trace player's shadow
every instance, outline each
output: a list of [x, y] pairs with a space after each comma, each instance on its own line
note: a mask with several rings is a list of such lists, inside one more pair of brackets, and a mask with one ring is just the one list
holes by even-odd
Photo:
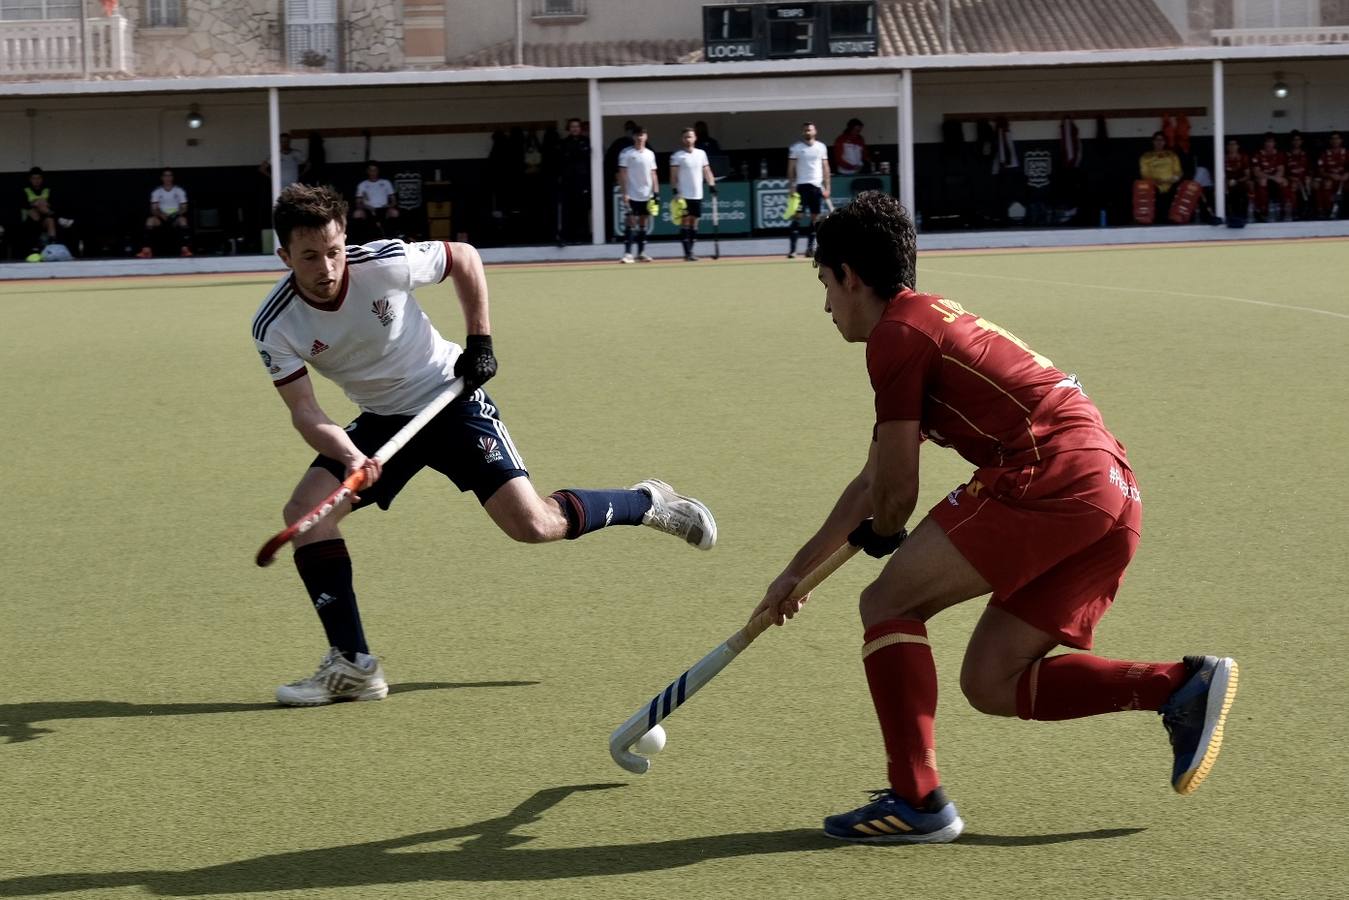
[[[288, 709], [273, 702], [261, 703], [134, 703], [114, 701], [94, 700], [90, 701], [42, 701], [0, 705], [0, 737], [7, 745], [33, 740], [43, 734], [53, 733], [53, 729], [43, 727], [37, 723], [78, 719], [127, 718], [249, 712], [269, 710], [279, 711]], [[390, 694], [432, 690], [531, 686], [539, 683], [535, 681], [486, 681], [482, 682], [416, 682], [390, 685]]]
[[1145, 828], [1127, 828], [1100, 829], [1092, 831], [1036, 835], [995, 835], [966, 832], [957, 840], [961, 846], [1021, 847], [1038, 846], [1085, 840], [1098, 840], [1128, 837], [1146, 830]]
[[[0, 897], [17, 897], [134, 886], [158, 896], [191, 896], [368, 887], [419, 882], [524, 882], [643, 873], [689, 866], [711, 860], [779, 853], [798, 853], [841, 848], [848, 845], [828, 839], [816, 828], [726, 834], [627, 844], [540, 849], [521, 848], [535, 838], [515, 831], [540, 821], [545, 812], [574, 793], [618, 789], [622, 784], [602, 783], [566, 786], [540, 790], [505, 815], [470, 824], [377, 841], [284, 853], [182, 871], [147, 870], [99, 873], [57, 873], [0, 880]], [[1019, 846], [1129, 835], [1143, 829], [1114, 829], [1100, 831], [1024, 837], [973, 836], [973, 844]], [[449, 841], [457, 842], [450, 848], [416, 849]], [[903, 847], [877, 848], [878, 852], [904, 852]]]

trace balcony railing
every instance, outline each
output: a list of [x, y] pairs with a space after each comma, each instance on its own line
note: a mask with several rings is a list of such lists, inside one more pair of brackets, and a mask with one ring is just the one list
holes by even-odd
[[1220, 46], [1236, 46], [1343, 43], [1349, 42], [1349, 27], [1325, 28], [1270, 28], [1248, 29], [1216, 29], [1212, 31], [1213, 44]]
[[76, 19], [0, 21], [0, 78], [79, 77], [85, 75], [130, 74], [134, 68], [130, 24], [120, 15], [90, 18], [84, 24], [84, 40], [81, 40], [81, 21]]

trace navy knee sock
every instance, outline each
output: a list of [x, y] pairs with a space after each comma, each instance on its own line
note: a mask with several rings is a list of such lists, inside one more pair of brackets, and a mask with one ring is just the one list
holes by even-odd
[[639, 255], [645, 252], [645, 242], [646, 232], [645, 228], [639, 228], [636, 232], [636, 242]]
[[625, 489], [603, 490], [579, 489], [564, 489], [553, 493], [550, 498], [559, 503], [568, 523], [566, 538], [570, 541], [590, 532], [613, 525], [640, 525], [645, 514], [651, 507], [651, 497], [644, 491]]
[[631, 254], [634, 232], [633, 226], [629, 226], [625, 226], [624, 237], [624, 246], [625, 254]]
[[797, 247], [799, 232], [799, 224], [794, 218], [789, 225], [789, 252], [795, 253]]
[[295, 549], [294, 562], [322, 623], [330, 646], [335, 647], [352, 662], [356, 653], [369, 651], [363, 631], [354, 591], [352, 565], [344, 540], [334, 539], [305, 545]]

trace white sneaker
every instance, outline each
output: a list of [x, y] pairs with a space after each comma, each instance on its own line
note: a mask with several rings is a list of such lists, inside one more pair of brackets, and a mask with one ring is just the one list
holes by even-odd
[[630, 253], [626, 253], [621, 257], [621, 262], [626, 264], [630, 264], [635, 262], [633, 255]]
[[376, 657], [365, 653], [356, 653], [356, 662], [350, 662], [335, 648], [330, 648], [321, 661], [314, 675], [276, 688], [276, 701], [285, 706], [319, 706], [341, 701], [380, 700], [387, 696], [388, 688], [381, 665]]
[[716, 542], [717, 528], [715, 520], [706, 506], [697, 500], [677, 493], [665, 482], [653, 479], [647, 479], [633, 486], [633, 490], [639, 490], [648, 494], [652, 502], [651, 509], [643, 516], [643, 524], [683, 539], [689, 544], [702, 550], [710, 550]]
[[654, 258], [649, 254], [643, 251], [637, 258], [639, 262], [653, 262]]

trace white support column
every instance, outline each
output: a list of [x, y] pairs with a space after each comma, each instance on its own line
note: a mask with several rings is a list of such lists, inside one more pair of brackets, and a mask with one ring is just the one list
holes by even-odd
[[269, 133], [269, 153], [271, 176], [271, 192], [272, 202], [275, 203], [281, 191], [280, 181], [281, 177], [279, 137], [280, 133], [279, 98], [278, 88], [272, 87], [268, 89]]
[[606, 243], [605, 218], [605, 205], [608, 200], [608, 193], [605, 189], [603, 177], [604, 151], [604, 142], [600, 96], [600, 86], [597, 79], [591, 78], [588, 82], [588, 100], [590, 131], [589, 135], [591, 155], [592, 244], [598, 245]]
[[899, 200], [912, 217], [916, 217], [914, 184], [913, 107], [912, 70], [907, 68], [901, 71], [899, 82], [898, 113], [898, 169], [896, 176], [899, 180]]
[[1214, 164], [1213, 169], [1215, 216], [1225, 220], [1227, 214], [1226, 207], [1225, 142], [1225, 100], [1223, 60], [1214, 60], [1212, 64], [1212, 91]]

